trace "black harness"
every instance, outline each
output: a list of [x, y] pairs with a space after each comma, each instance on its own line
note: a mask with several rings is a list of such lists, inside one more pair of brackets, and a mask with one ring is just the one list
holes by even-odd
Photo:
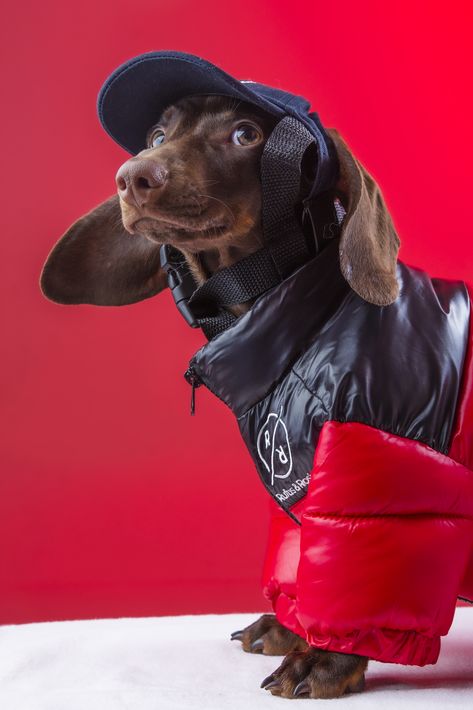
[[168, 244], [162, 245], [160, 253], [161, 265], [167, 274], [168, 284], [178, 309], [190, 326], [201, 328], [209, 341], [226, 329], [238, 318], [226, 307], [247, 302], [259, 296], [281, 282], [299, 266], [316, 256], [332, 238], [338, 236], [345, 211], [330, 185], [320, 193], [302, 198], [302, 211], [299, 215], [301, 196], [302, 160], [309, 146], [316, 141], [314, 137], [298, 119], [286, 115], [276, 126], [268, 138], [261, 159], [262, 209], [262, 223], [265, 246], [234, 264], [216, 272], [198, 287], [183, 254], [176, 248]]

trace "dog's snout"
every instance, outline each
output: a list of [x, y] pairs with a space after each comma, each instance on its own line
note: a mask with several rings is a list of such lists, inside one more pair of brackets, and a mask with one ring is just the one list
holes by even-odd
[[121, 166], [116, 175], [116, 182], [119, 195], [124, 201], [139, 207], [144, 205], [149, 195], [150, 191], [163, 187], [167, 179], [168, 171], [164, 166], [152, 160], [144, 159], [130, 159]]

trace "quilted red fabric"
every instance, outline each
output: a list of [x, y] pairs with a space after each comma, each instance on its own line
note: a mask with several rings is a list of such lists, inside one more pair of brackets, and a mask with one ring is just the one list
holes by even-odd
[[274, 510], [270, 545], [265, 572], [265, 595], [270, 599], [281, 623], [305, 637], [311, 645], [330, 650], [358, 654], [382, 661], [421, 665], [436, 662], [440, 648], [440, 636], [446, 634], [452, 622], [457, 596], [473, 597], [473, 583], [469, 569], [473, 564], [473, 471], [423, 444], [392, 435], [362, 424], [330, 422], [324, 425], [317, 449], [307, 497], [298, 505], [302, 523], [300, 529], [283, 511]]

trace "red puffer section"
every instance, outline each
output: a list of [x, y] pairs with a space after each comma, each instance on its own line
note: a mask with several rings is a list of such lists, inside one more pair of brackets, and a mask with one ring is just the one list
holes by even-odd
[[302, 514], [301, 549], [296, 588], [296, 614], [310, 644], [329, 650], [358, 654], [382, 661], [419, 665], [436, 662], [440, 648], [440, 636], [447, 633], [452, 621], [457, 597], [473, 546], [473, 473], [466, 467], [418, 442], [393, 435], [359, 423], [340, 423], [331, 421], [324, 424], [317, 448], [313, 470]]
[[[262, 581], [263, 591], [264, 596], [270, 601], [277, 618], [285, 627], [305, 638], [306, 634], [296, 615], [296, 584], [297, 572], [300, 556], [300, 541], [301, 527], [270, 497], [271, 520]], [[290, 509], [299, 521], [305, 505], [305, 497]]]

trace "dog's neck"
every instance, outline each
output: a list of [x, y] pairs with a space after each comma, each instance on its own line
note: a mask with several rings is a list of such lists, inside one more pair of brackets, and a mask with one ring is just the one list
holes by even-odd
[[[180, 251], [184, 254], [192, 274], [198, 285], [204, 283], [212, 274], [237, 262], [261, 248], [264, 244], [260, 227], [256, 225], [244, 235], [238, 237], [238, 243], [234, 244], [234, 236], [230, 235], [224, 243], [213, 246], [195, 253], [179, 246]], [[249, 310], [253, 301], [242, 304], [237, 304], [227, 307], [234, 315], [239, 316]]]

